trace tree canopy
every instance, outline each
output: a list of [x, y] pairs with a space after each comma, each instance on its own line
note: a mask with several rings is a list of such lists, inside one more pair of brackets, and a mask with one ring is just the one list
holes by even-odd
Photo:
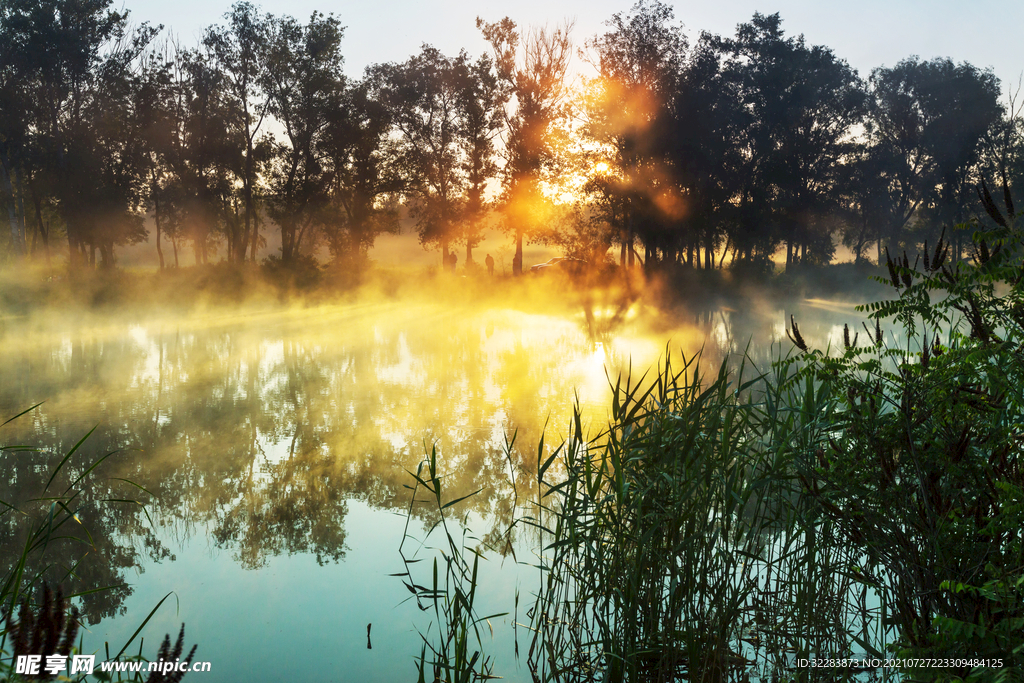
[[[0, 0], [0, 198], [11, 226], [0, 242], [0, 254], [15, 259], [50, 254], [64, 239], [72, 267], [114, 266], [116, 247], [154, 239], [161, 267], [181, 264], [180, 251], [189, 247], [197, 263], [254, 261], [267, 254], [288, 264], [326, 251], [335, 264], [363, 258], [381, 232], [398, 230], [407, 216], [425, 248], [439, 250], [446, 264], [455, 247], [464, 247], [467, 267], [490, 225], [502, 227], [514, 246], [513, 274], [523, 272], [523, 242], [548, 241], [589, 260], [603, 260], [614, 247], [623, 266], [719, 269], [726, 263], [766, 270], [781, 248], [787, 267], [829, 262], [840, 241], [859, 259], [921, 244], [971, 217], [981, 182], [1016, 193], [1024, 182], [1024, 132], [1019, 105], [1002, 100], [997, 77], [968, 63], [911, 57], [862, 77], [830, 49], [785, 32], [781, 16], [756, 14], [730, 37], [702, 33], [690, 44], [671, 7], [658, 0], [643, 0], [606, 21], [606, 31], [574, 45], [571, 25], [541, 28], [476, 19], [490, 53], [446, 55], [429, 44], [403, 62], [371, 65], [359, 79], [344, 72], [344, 27], [339, 17], [314, 12], [307, 21], [267, 14], [248, 1], [239, 1], [191, 47], [162, 36], [160, 27], [130, 26], [128, 12], [113, 10], [109, 0]], [[951, 233], [957, 257], [962, 237]]]

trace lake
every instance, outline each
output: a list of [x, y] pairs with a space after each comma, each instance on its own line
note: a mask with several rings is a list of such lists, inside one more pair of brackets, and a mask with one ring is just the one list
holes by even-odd
[[[517, 590], [520, 612], [492, 619], [494, 671], [509, 681], [529, 681], [529, 672], [514, 656], [515, 639], [530, 640], [521, 626], [538, 574], [531, 535], [519, 528], [506, 535], [518, 501], [528, 496], [542, 434], [547, 453], [566, 435], [575, 401], [594, 434], [606, 420], [611, 396], [607, 380], [630, 370], [637, 377], [670, 352], [689, 356], [702, 350], [709, 368], [745, 353], [760, 366], [793, 347], [784, 335], [789, 315], [794, 313], [809, 344], [841, 343], [843, 324], [863, 320], [850, 303], [812, 299], [777, 301], [753, 294], [657, 308], [643, 296], [604, 293], [556, 297], [557, 303], [532, 295], [449, 296], [440, 287], [411, 297], [355, 296], [309, 305], [268, 302], [238, 306], [202, 305], [171, 310], [81, 311], [71, 308], [3, 318], [0, 328], [0, 414], [7, 418], [42, 400], [44, 404], [3, 428], [0, 442], [37, 445], [39, 453], [7, 453], [0, 499], [20, 505], [41, 491], [59, 460], [91, 429], [96, 428], [52, 486], [66, 486], [105, 453], [116, 451], [90, 474], [79, 515], [93, 542], [60, 545], [51, 554], [73, 590], [114, 586], [78, 599], [88, 625], [84, 651], [120, 650], [146, 616], [170, 592], [143, 631], [145, 654], [153, 658], [158, 641], [185, 623], [187, 646], [198, 642], [197, 661], [211, 661], [211, 672], [190, 674], [188, 681], [237, 681], [286, 677], [293, 680], [378, 681], [415, 680], [415, 664], [433, 613], [419, 610], [397, 574], [405, 571], [398, 551], [406, 526], [414, 472], [427, 451], [436, 448], [449, 500], [477, 492], [454, 509], [474, 544], [486, 548], [478, 605], [482, 614], [512, 611]], [[437, 534], [418, 544], [438, 516], [422, 505], [413, 508], [406, 551], [429, 561], [443, 543]], [[13, 560], [24, 542], [17, 517], [6, 516], [0, 553]], [[429, 583], [430, 561], [412, 565], [420, 583]]]

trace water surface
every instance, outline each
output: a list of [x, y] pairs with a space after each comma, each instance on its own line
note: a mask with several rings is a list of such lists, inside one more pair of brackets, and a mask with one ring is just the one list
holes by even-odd
[[[528, 497], [543, 433], [547, 452], [566, 434], [575, 401], [595, 432], [608, 416], [608, 377], [655, 366], [665, 353], [703, 354], [708, 365], [744, 354], [762, 366], [783, 347], [788, 314], [796, 312], [807, 341], [822, 346], [841, 338], [843, 324], [861, 320], [850, 304], [813, 299], [784, 303], [743, 297], [724, 305], [681, 305], [666, 313], [636, 298], [587, 297], [555, 307], [489, 300], [487, 306], [422, 296], [416, 302], [381, 299], [305, 306], [278, 304], [171, 313], [146, 312], [54, 313], [6, 318], [0, 330], [0, 413], [8, 417], [41, 400], [46, 403], [3, 429], [2, 440], [40, 446], [39, 454], [8, 454], [1, 500], [22, 501], [38, 492], [61, 457], [91, 428], [97, 429], [70, 461], [69, 477], [109, 451], [119, 451], [97, 468], [83, 497], [82, 520], [94, 541], [68, 581], [77, 589], [117, 586], [80, 600], [88, 623], [85, 650], [118, 650], [161, 598], [174, 591], [143, 631], [151, 657], [155, 643], [185, 621], [188, 643], [199, 642], [198, 659], [214, 663], [204, 681], [238, 681], [287, 676], [295, 680], [409, 681], [433, 613], [419, 611], [395, 573], [404, 571], [398, 550], [409, 510], [411, 475], [428, 450], [437, 449], [450, 499], [481, 490], [454, 510], [469, 530], [469, 544], [489, 548], [481, 588], [481, 613], [512, 611], [516, 590], [524, 613], [537, 577], [528, 534], [506, 535], [517, 496]], [[507, 680], [530, 680], [524, 664], [514, 660], [515, 621], [527, 621], [523, 613], [492, 619], [495, 671]], [[10, 515], [2, 535], [4, 556], [16, 557], [23, 539]], [[417, 506], [409, 530], [419, 540], [438, 516], [426, 506]], [[57, 556], [70, 569], [83, 549], [71, 544]], [[433, 536], [415, 553], [430, 560], [441, 538]], [[428, 561], [417, 565], [421, 583], [429, 582]], [[372, 622], [372, 649], [367, 649], [366, 626]]]

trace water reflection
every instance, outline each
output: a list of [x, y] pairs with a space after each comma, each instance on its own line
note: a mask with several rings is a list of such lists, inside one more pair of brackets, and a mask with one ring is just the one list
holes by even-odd
[[[501, 547], [511, 514], [513, 480], [521, 500], [530, 497], [539, 440], [547, 425], [549, 446], [565, 431], [577, 395], [587, 420], [598, 426], [606, 418], [609, 375], [651, 367], [668, 348], [691, 355], [702, 349], [707, 361], [715, 365], [726, 355], [743, 354], [764, 367], [778, 351], [788, 314], [796, 312], [807, 341], [821, 347], [860, 317], [849, 305], [815, 301], [766, 305], [745, 300], [659, 312], [634, 297], [609, 300], [588, 299], [561, 311], [396, 302], [221, 310], [179, 317], [90, 315], [72, 320], [42, 317], [7, 322], [0, 338], [0, 414], [9, 416], [42, 399], [44, 405], [3, 429], [4, 442], [28, 442], [43, 449], [38, 454], [7, 454], [0, 498], [18, 505], [41, 490], [50, 471], [90, 427], [100, 425], [68, 464], [65, 487], [106, 451], [122, 449], [93, 472], [85, 500], [92, 545], [82, 563], [69, 574], [82, 548], [69, 543], [49, 572], [68, 575], [69, 592], [115, 585], [119, 587], [82, 598], [84, 615], [91, 624], [119, 613], [148, 568], [175, 560], [196, 544], [206, 544], [246, 570], [266, 569], [276, 557], [302, 555], [323, 566], [350, 560], [351, 508], [402, 512], [408, 504], [409, 475], [427, 449], [436, 447], [450, 476], [445, 487], [452, 499], [482, 488], [464, 509], [485, 526], [474, 531], [488, 543]], [[17, 558], [22, 540], [15, 517], [0, 520], [0, 553]], [[377, 553], [393, 553], [399, 539], [380, 537]], [[517, 446], [508, 458], [503, 444], [514, 433]], [[148, 508], [109, 500], [146, 499]], [[119, 479], [131, 480], [152, 498]], [[280, 586], [287, 595], [301, 586]]]

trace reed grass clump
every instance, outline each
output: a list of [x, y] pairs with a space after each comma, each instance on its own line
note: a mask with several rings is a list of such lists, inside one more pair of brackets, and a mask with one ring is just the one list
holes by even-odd
[[[145, 505], [141, 500], [127, 497], [105, 498], [89, 495], [103, 489], [94, 482], [98, 467], [118, 451], [110, 451], [93, 460], [80, 463], [75, 456], [93, 432], [95, 427], [64, 454], [56, 454], [60, 459], [49, 473], [40, 491], [29, 493], [24, 501], [0, 501], [0, 518], [4, 532], [25, 538], [17, 557], [9, 558], [0, 582], [0, 681], [14, 682], [26, 679], [16, 671], [16, 657], [27, 655], [51, 656], [83, 653], [81, 613], [68, 601], [88, 595], [117, 589], [121, 586], [88, 586], [66, 596], [60, 584], [73, 580], [84, 555], [96, 546], [93, 537], [82, 521], [93, 503], [112, 503], [140, 507], [149, 520]], [[167, 593], [154, 607], [119, 651], [112, 656], [106, 643], [106, 661], [145, 661], [140, 638], [138, 654], [126, 654], [127, 650], [171, 593]], [[70, 678], [62, 674], [60, 680], [142, 680], [138, 673], [105, 673], [97, 668], [92, 676], [82, 673]], [[0, 444], [0, 459], [38, 456], [39, 449], [23, 444]], [[170, 651], [169, 634], [157, 657], [180, 656], [185, 631], [183, 624], [175, 649]], [[167, 674], [159, 672], [148, 677], [151, 682], [180, 680], [184, 672]], [[0, 429], [35, 409], [37, 404], [0, 424]], [[43, 672], [28, 677], [33, 680], [51, 680], [56, 676]], [[144, 492], [141, 487], [131, 481], [117, 480]], [[55, 578], [56, 590], [51, 589], [46, 577]], [[190, 663], [195, 651], [194, 646], [187, 659]], [[73, 564], [65, 564], [70, 555]], [[40, 599], [32, 600], [37, 591]]]
[[[492, 661], [485, 653], [484, 624], [506, 613], [483, 615], [478, 613], [476, 601], [481, 553], [480, 547], [468, 544], [464, 526], [461, 534], [450, 526], [450, 518], [459, 503], [480, 491], [446, 501], [443, 476], [439, 473], [436, 447], [431, 449], [412, 476], [414, 481], [405, 531], [399, 550], [405, 570], [398, 574], [421, 610], [433, 612], [433, 620], [426, 632], [421, 632], [423, 645], [416, 665], [419, 683], [463, 683], [494, 678]], [[423, 504], [427, 507], [427, 514], [435, 520], [428, 528], [416, 551], [406, 551], [406, 544], [415, 544], [409, 530], [409, 523]], [[425, 544], [435, 531], [444, 536], [442, 544], [431, 559], [430, 579], [425, 581], [415, 566], [424, 559], [416, 556], [419, 551], [431, 548]]]
[[[907, 254], [886, 264], [894, 298], [864, 307], [866, 341], [845, 328], [838, 348], [812, 349], [792, 318], [788, 335], [795, 348], [762, 372], [743, 361], [708, 372], [698, 357], [678, 360], [669, 355], [653, 375], [636, 380], [628, 375], [614, 383], [611, 422], [593, 438], [585, 432], [577, 409], [569, 439], [548, 456], [539, 448], [532, 511], [521, 520], [537, 533], [540, 577], [530, 617], [529, 669], [535, 682], [657, 683], [786, 680], [1024, 681], [1024, 254], [1024, 239], [1011, 212], [994, 230], [976, 232], [974, 262], [949, 263], [944, 239], [913, 265]], [[796, 662], [831, 659], [874, 660], [879, 666], [813, 668]], [[456, 600], [478, 579], [461, 564]], [[473, 627], [471, 611], [448, 612]], [[417, 474], [417, 483], [433, 491], [437, 485]], [[883, 667], [887, 658], [903, 664]]]
[[[704, 374], [698, 359], [685, 359], [678, 372], [667, 359], [653, 380], [615, 384], [610, 426], [595, 438], [585, 437], [577, 414], [573, 436], [558, 454], [565, 468], [553, 476], [552, 460], [539, 464], [540, 511], [531, 521], [543, 536], [543, 579], [533, 612], [530, 662], [536, 681], [730, 681], [757, 677], [850, 679], [869, 674], [913, 680], [1022, 680], [1024, 669], [1024, 472], [1020, 463], [1024, 431], [1024, 244], [1009, 219], [992, 231], [975, 233], [976, 263], [945, 264], [948, 249], [941, 240], [920, 270], [906, 258], [887, 264], [897, 298], [861, 308], [875, 320], [864, 346], [845, 329], [842, 348], [810, 349], [793, 320], [790, 339], [797, 348], [762, 374], [723, 363], [716, 374]], [[800, 659], [887, 658], [945, 660], [945, 665], [817, 671], [792, 667]], [[881, 327], [896, 321], [906, 346], [889, 345]]]
[[814, 518], [801, 492], [799, 452], [820, 440], [828, 430], [829, 406], [820, 405], [813, 390], [793, 409], [794, 383], [786, 376], [748, 375], [745, 364], [732, 373], [724, 363], [716, 374], [704, 375], [698, 358], [684, 359], [678, 371], [669, 357], [651, 382], [624, 380], [614, 387], [611, 426], [596, 438], [586, 439], [577, 414], [573, 438], [561, 450], [564, 472], [548, 480], [544, 464], [539, 468], [542, 497], [534, 523], [545, 537], [543, 565], [547, 568], [533, 613], [530, 663], [538, 681], [728, 681], [751, 675], [755, 670], [780, 672], [794, 658], [849, 650], [849, 632], [862, 612], [851, 591], [850, 552], [819, 540], [829, 529]]

